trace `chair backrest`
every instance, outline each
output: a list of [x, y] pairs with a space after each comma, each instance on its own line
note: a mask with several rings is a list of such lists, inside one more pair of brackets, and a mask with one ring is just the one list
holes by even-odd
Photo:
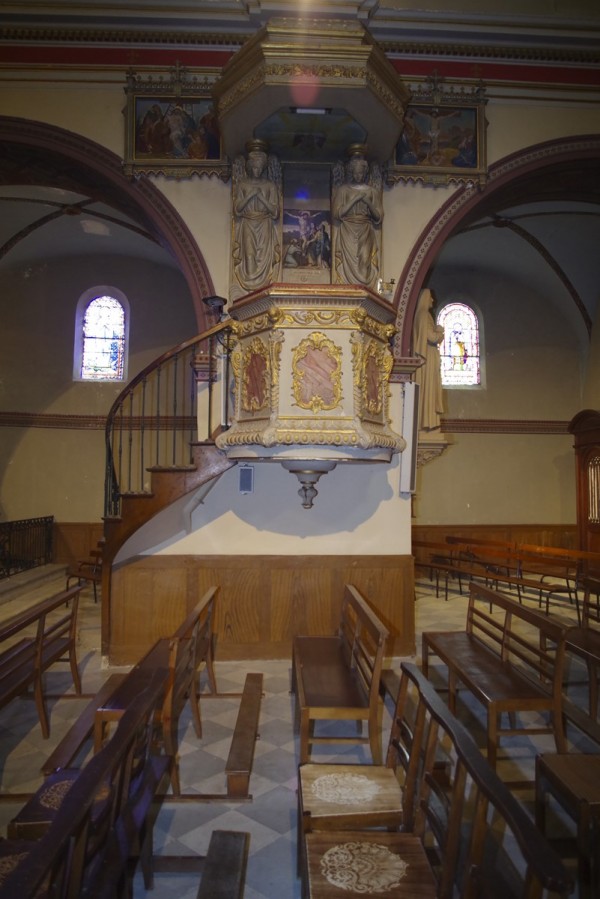
[[597, 629], [600, 625], [600, 572], [597, 572], [593, 575], [587, 574], [581, 578], [580, 582], [584, 592], [583, 596], [582, 611], [582, 623], [584, 627], [592, 627]]
[[464, 814], [466, 774], [465, 763], [458, 750], [461, 731], [458, 722], [416, 665], [403, 662], [401, 670], [401, 681], [395, 718], [390, 739], [390, 753], [395, 750], [406, 772], [403, 793], [403, 830], [414, 832], [427, 848], [427, 852], [437, 883], [438, 899], [452, 899], [458, 879], [461, 824]]
[[419, 782], [423, 771], [427, 729], [426, 708], [417, 684], [412, 680], [409, 669], [403, 666], [392, 723], [386, 759], [386, 766], [394, 769], [398, 778], [402, 785], [403, 795], [402, 809], [403, 829], [407, 831], [413, 831], [418, 797]]
[[376, 704], [378, 700], [381, 675], [386, 644], [389, 632], [357, 589], [352, 585], [346, 584], [343, 597], [339, 633], [342, 644], [342, 651], [349, 668], [354, 671], [358, 681], [369, 700], [369, 704]]
[[440, 899], [448, 899], [457, 894], [466, 899], [485, 899], [489, 897], [509, 896], [513, 899], [538, 899], [548, 890], [567, 897], [574, 885], [571, 876], [522, 806], [493, 770], [464, 726], [452, 715], [431, 684], [414, 664], [402, 663], [402, 678], [410, 680], [412, 689], [418, 690], [418, 702], [425, 724], [422, 737], [413, 738], [413, 753], [418, 752], [418, 761], [406, 777], [414, 777], [415, 811], [412, 830], [423, 840], [438, 883], [437, 894]]
[[[569, 628], [564, 635], [564, 648], [570, 676], [565, 679], [563, 690], [562, 705], [565, 716], [580, 732], [572, 735], [572, 740], [578, 750], [597, 752], [600, 745], [599, 675], [600, 671], [600, 630], [589, 626]], [[589, 738], [595, 746], [589, 746], [586, 742]], [[580, 740], [582, 733], [584, 737]]]
[[163, 728], [170, 726], [171, 722], [178, 720], [188, 698], [193, 681], [196, 675], [196, 643], [199, 624], [198, 621], [190, 636], [171, 639], [169, 645], [169, 654], [168, 675], [161, 712]]

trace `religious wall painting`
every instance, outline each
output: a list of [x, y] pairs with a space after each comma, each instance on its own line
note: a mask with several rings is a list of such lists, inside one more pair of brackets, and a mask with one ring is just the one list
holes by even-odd
[[293, 375], [293, 392], [296, 405], [303, 409], [309, 410], [315, 413], [332, 410], [340, 404], [342, 397], [341, 381], [342, 369], [342, 350], [321, 332], [313, 332], [310, 336], [302, 340], [293, 353], [292, 369]]
[[212, 84], [208, 79], [188, 78], [185, 68], [175, 66], [167, 78], [143, 79], [130, 71], [127, 76], [127, 104], [125, 109], [126, 127], [124, 165], [125, 173], [131, 175], [141, 172], [180, 178], [195, 174], [216, 175], [224, 180], [229, 179], [230, 167], [223, 155], [221, 138], [215, 105], [211, 93]]
[[413, 98], [406, 110], [402, 133], [395, 149], [395, 155], [387, 170], [388, 184], [400, 181], [419, 181], [436, 185], [454, 182], [465, 182], [483, 186], [487, 176], [485, 100], [483, 88], [444, 90], [437, 79], [430, 79], [428, 85], [413, 93]]
[[287, 283], [322, 284], [331, 283], [331, 224], [330, 201], [330, 166], [303, 166], [287, 165], [284, 169], [284, 202], [282, 232], [283, 281]]
[[380, 415], [383, 404], [382, 390], [383, 378], [383, 371], [382, 360], [383, 348], [377, 345], [376, 341], [371, 341], [365, 351], [363, 361], [363, 375], [362, 379], [363, 391], [363, 401], [364, 409], [372, 415]]
[[242, 366], [242, 408], [244, 412], [253, 413], [261, 411], [268, 405], [270, 397], [269, 389], [270, 381], [270, 371], [269, 352], [268, 348], [260, 338], [256, 336], [244, 350]]

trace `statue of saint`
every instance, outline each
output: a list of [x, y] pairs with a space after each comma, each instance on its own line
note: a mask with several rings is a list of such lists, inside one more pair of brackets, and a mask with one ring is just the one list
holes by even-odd
[[232, 261], [233, 267], [232, 300], [279, 279], [281, 253], [278, 227], [281, 211], [281, 169], [278, 159], [273, 155], [268, 155], [266, 142], [253, 140], [246, 144], [247, 157], [237, 156], [233, 164], [233, 232]]
[[370, 166], [365, 157], [363, 145], [353, 145], [349, 150], [350, 158], [346, 165], [340, 162], [334, 167], [333, 180], [332, 212], [335, 231], [334, 262], [334, 283], [344, 283], [364, 285], [375, 290], [381, 267], [381, 225], [383, 217], [382, 180], [380, 167], [374, 164]]
[[420, 385], [419, 402], [419, 429], [429, 431], [440, 428], [440, 417], [444, 410], [439, 345], [444, 340], [444, 329], [436, 324], [431, 310], [434, 302], [434, 297], [430, 289], [423, 289], [419, 297], [413, 327], [413, 354], [423, 357], [425, 361], [415, 372], [415, 382]]

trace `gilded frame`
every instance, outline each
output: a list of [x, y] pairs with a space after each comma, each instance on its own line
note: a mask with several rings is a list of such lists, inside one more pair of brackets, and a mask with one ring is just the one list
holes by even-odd
[[222, 143], [212, 91], [214, 81], [206, 77], [189, 77], [186, 70], [177, 64], [166, 76], [144, 79], [131, 70], [127, 74], [126, 86], [124, 171], [129, 177], [141, 174], [162, 175], [179, 179], [191, 177], [195, 174], [202, 176], [216, 176], [226, 181], [230, 176], [230, 167], [227, 158], [223, 156]]
[[433, 77], [420, 89], [413, 91], [411, 101], [406, 110], [403, 130], [387, 170], [387, 184], [399, 182], [420, 182], [436, 186], [453, 183], [465, 183], [482, 188], [487, 179], [487, 172], [485, 90], [481, 84], [469, 90], [464, 88], [444, 90], [440, 88], [437, 78]]

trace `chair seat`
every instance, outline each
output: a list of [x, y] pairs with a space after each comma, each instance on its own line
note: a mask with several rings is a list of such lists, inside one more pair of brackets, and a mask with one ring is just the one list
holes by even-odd
[[306, 830], [328, 828], [343, 829], [355, 827], [375, 827], [379, 826], [400, 827], [402, 820], [402, 791], [394, 770], [384, 766], [329, 764], [307, 764], [299, 767], [299, 785]]
[[[67, 794], [81, 773], [80, 769], [63, 769], [48, 776], [41, 787], [27, 802], [15, 817], [8, 823], [7, 834], [10, 839], [37, 840], [43, 835], [58, 812]], [[92, 827], [98, 827], [108, 809], [111, 794], [109, 784], [98, 784], [98, 791], [92, 807], [91, 821]]]
[[411, 834], [367, 831], [349, 834], [343, 831], [316, 831], [306, 835], [307, 872], [310, 896], [320, 899], [350, 899], [367, 895], [375, 895], [380, 899], [436, 899], [437, 885], [423, 846], [419, 838]]

